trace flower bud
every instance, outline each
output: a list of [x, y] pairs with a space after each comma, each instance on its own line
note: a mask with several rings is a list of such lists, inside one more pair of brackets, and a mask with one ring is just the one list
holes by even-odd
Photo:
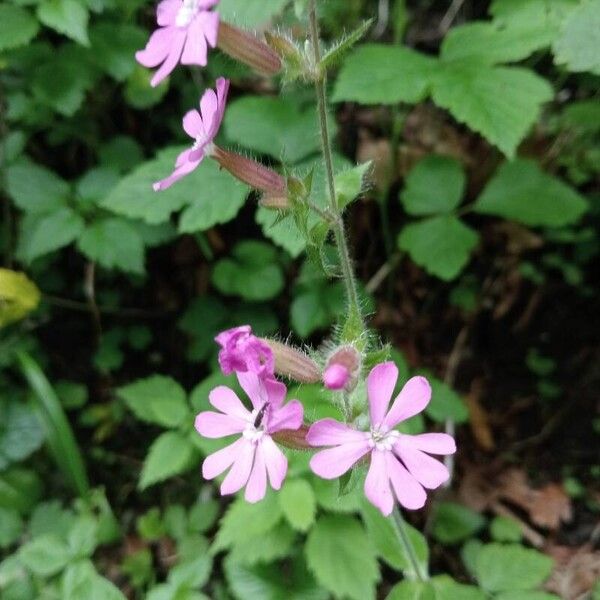
[[321, 377], [320, 370], [317, 364], [308, 356], [304, 352], [277, 341], [268, 339], [261, 340], [269, 346], [273, 354], [275, 365], [275, 372], [280, 375], [287, 377], [300, 383], [315, 383], [319, 381]]
[[210, 155], [213, 158], [218, 162], [221, 167], [229, 171], [234, 177], [256, 189], [277, 197], [287, 197], [287, 187], [285, 178], [258, 162], [238, 154], [227, 151], [213, 144]]
[[354, 346], [348, 345], [335, 349], [328, 359], [323, 374], [323, 382], [326, 388], [333, 390], [344, 390], [349, 391], [353, 389], [357, 382], [362, 362], [360, 353]]
[[350, 379], [350, 373], [347, 368], [339, 364], [332, 364], [326, 368], [323, 373], [323, 381], [326, 388], [332, 390], [341, 390], [345, 388]]
[[266, 192], [259, 200], [259, 205], [268, 209], [279, 210], [287, 210], [291, 207], [287, 195], [283, 195], [279, 193]]
[[269, 76], [274, 75], [280, 71], [282, 66], [280, 58], [274, 50], [256, 36], [248, 32], [242, 30], [234, 26], [220, 21], [217, 43], [217, 47], [232, 58], [249, 66], [256, 71], [261, 74]]

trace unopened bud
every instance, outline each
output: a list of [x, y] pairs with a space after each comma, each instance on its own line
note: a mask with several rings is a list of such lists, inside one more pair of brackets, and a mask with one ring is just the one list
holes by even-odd
[[357, 382], [361, 366], [361, 355], [354, 346], [348, 345], [336, 349], [328, 358], [323, 374], [323, 382], [326, 388], [333, 390], [344, 390], [349, 391], [354, 388]]
[[287, 187], [285, 178], [258, 162], [238, 154], [227, 151], [213, 144], [210, 155], [213, 158], [218, 162], [220, 166], [230, 172], [234, 177], [256, 189], [271, 195], [282, 197], [286, 196]]
[[306, 437], [309, 428], [305, 425], [302, 425], [298, 430], [280, 430], [272, 434], [273, 439], [280, 445], [291, 449], [300, 450], [310, 450], [314, 448], [307, 442]]
[[326, 388], [332, 390], [341, 390], [345, 388], [350, 379], [350, 373], [347, 368], [339, 364], [332, 364], [326, 368], [323, 373], [323, 381]]
[[280, 210], [287, 210], [291, 207], [287, 195], [282, 195], [282, 194], [266, 192], [262, 196], [259, 201], [259, 205], [269, 209]]
[[313, 360], [303, 352], [297, 349], [277, 341], [269, 339], [262, 339], [270, 347], [274, 357], [275, 365], [275, 372], [280, 375], [287, 377], [300, 383], [315, 383], [319, 381], [321, 377], [319, 368], [315, 361]]
[[265, 38], [270, 47], [278, 54], [285, 63], [287, 70], [290, 70], [295, 73], [301, 73], [303, 69], [305, 61], [305, 56], [292, 40], [282, 35], [269, 32], [265, 32]]
[[227, 23], [221, 21], [219, 27], [217, 47], [234, 59], [247, 65], [259, 73], [265, 75], [269, 76], [277, 74], [281, 69], [281, 60], [275, 51], [256, 36]]

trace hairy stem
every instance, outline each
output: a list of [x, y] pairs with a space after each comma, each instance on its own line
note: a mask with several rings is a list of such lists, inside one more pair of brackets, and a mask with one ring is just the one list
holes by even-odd
[[406, 530], [405, 522], [397, 506], [394, 506], [392, 516], [396, 531], [409, 559], [416, 576], [418, 580], [423, 582], [428, 580], [428, 574], [422, 572], [415, 550]]
[[321, 58], [318, 21], [316, 14], [316, 0], [311, 0], [309, 13], [310, 17], [310, 34], [314, 57], [314, 79], [318, 104], [319, 124], [320, 128], [324, 163], [328, 188], [330, 209], [335, 218], [332, 226], [339, 255], [342, 274], [345, 285], [347, 298], [351, 309], [354, 314], [361, 316], [361, 312], [353, 266], [349, 250], [342, 216], [336, 201], [332, 152], [327, 113], [326, 87], [325, 74], [320, 72], [319, 65]]

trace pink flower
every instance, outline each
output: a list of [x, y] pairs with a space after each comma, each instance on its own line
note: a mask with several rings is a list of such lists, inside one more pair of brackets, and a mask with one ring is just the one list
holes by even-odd
[[183, 117], [183, 129], [194, 141], [191, 148], [183, 151], [177, 158], [174, 172], [168, 177], [154, 184], [154, 191], [164, 190], [180, 179], [194, 170], [209, 152], [214, 138], [218, 132], [223, 118], [229, 85], [229, 81], [223, 78], [219, 78], [216, 83], [216, 93], [211, 88], [205, 91], [200, 101], [200, 110], [191, 110]]
[[152, 68], [161, 65], [152, 78], [151, 85], [156, 86], [171, 73], [179, 62], [185, 65], [196, 64], [202, 66], [207, 65], [207, 57], [208, 45], [214, 48], [217, 43], [219, 24], [219, 14], [208, 10], [216, 5], [220, 0], [162, 0], [157, 9], [157, 22], [159, 27], [151, 36], [144, 50], [136, 52], [136, 60], [144, 66]]
[[263, 377], [272, 378], [274, 371], [274, 359], [272, 351], [268, 345], [253, 334], [250, 325], [244, 325], [224, 331], [214, 338], [221, 347], [219, 354], [219, 363], [224, 374], [228, 375], [234, 372], [251, 372]]
[[299, 401], [293, 400], [284, 405], [286, 385], [273, 379], [263, 380], [254, 373], [237, 373], [238, 381], [252, 402], [253, 412], [247, 410], [233, 390], [222, 385], [210, 391], [209, 402], [221, 412], [206, 411], [198, 414], [195, 421], [196, 430], [202, 435], [209, 438], [219, 438], [236, 434], [242, 434], [235, 442], [208, 456], [204, 461], [202, 467], [203, 476], [207, 479], [213, 479], [229, 469], [220, 487], [221, 495], [234, 494], [246, 485], [245, 497], [248, 502], [256, 502], [262, 499], [266, 493], [267, 477], [272, 488], [280, 489], [287, 473], [287, 459], [272, 439], [272, 434], [282, 430], [298, 430], [303, 422], [303, 408]]
[[431, 387], [424, 377], [413, 377], [405, 385], [388, 411], [388, 407], [398, 378], [398, 369], [391, 361], [377, 365], [372, 369], [367, 379], [367, 390], [371, 427], [369, 432], [359, 431], [332, 419], [324, 419], [313, 424], [307, 435], [307, 440], [311, 446], [332, 446], [312, 456], [310, 466], [317, 475], [326, 479], [337, 478], [347, 471], [365, 455], [370, 454], [370, 464], [364, 488], [368, 500], [387, 516], [392, 512], [394, 503], [393, 491], [400, 504], [409, 509], [420, 509], [427, 499], [424, 488], [434, 489], [448, 479], [449, 474], [445, 466], [425, 453], [442, 455], [455, 453], [456, 447], [454, 439], [447, 434], [435, 433], [416, 435], [405, 435], [394, 429], [397, 424], [421, 412], [428, 405], [431, 395]]

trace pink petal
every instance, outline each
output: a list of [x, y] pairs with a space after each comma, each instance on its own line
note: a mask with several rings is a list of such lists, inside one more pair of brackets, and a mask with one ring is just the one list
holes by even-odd
[[264, 384], [269, 401], [272, 408], [277, 409], [283, 404], [287, 391], [287, 387], [283, 383], [278, 381], [274, 379], [268, 378], [270, 379], [264, 379]]
[[203, 436], [209, 438], [219, 438], [243, 432], [247, 424], [243, 419], [209, 411], [205, 411], [197, 415], [195, 421], [195, 429]]
[[226, 330], [220, 333], [215, 337], [215, 341], [224, 349], [230, 342], [232, 340], [237, 338], [241, 335], [247, 335], [251, 334], [251, 329], [250, 325], [243, 325], [245, 326], [240, 326]]
[[280, 489], [287, 473], [288, 462], [286, 457], [277, 446], [270, 436], [264, 435], [260, 442], [262, 448], [271, 487], [276, 490]]
[[234, 391], [225, 386], [218, 386], [209, 393], [209, 400], [212, 405], [223, 413], [232, 417], [246, 421], [251, 418], [251, 414], [243, 404]]
[[200, 114], [197, 110], [189, 110], [185, 115], [183, 119], [183, 129], [190, 137], [194, 139], [205, 136], [205, 132]]
[[268, 432], [271, 433], [285, 429], [294, 430], [299, 429], [303, 421], [303, 406], [298, 400], [292, 400], [281, 408], [273, 410], [268, 421]]
[[136, 60], [145, 67], [153, 68], [163, 62], [168, 56], [172, 43], [173, 38], [176, 32], [173, 28], [167, 27], [155, 30], [150, 37], [145, 48], [135, 53]]
[[424, 377], [417, 376], [411, 378], [404, 386], [395, 400], [390, 410], [384, 420], [384, 425], [391, 429], [401, 422], [419, 413], [426, 407], [430, 400], [431, 396], [431, 388], [428, 382]]
[[151, 81], [151, 86], [155, 87], [172, 72], [180, 60], [181, 54], [185, 40], [185, 31], [175, 28], [168, 28], [174, 31], [171, 42], [169, 52], [164, 62], [154, 75]]
[[153, 189], [156, 191], [162, 191], [169, 188], [169, 187], [182, 178], [190, 173], [202, 162], [203, 157], [199, 160], [186, 162], [176, 168], [170, 176], [153, 184]]
[[254, 462], [251, 473], [246, 486], [245, 494], [245, 498], [248, 502], [253, 503], [257, 502], [263, 499], [266, 493], [267, 481], [267, 472], [262, 444], [258, 444], [256, 448]]
[[210, 46], [214, 48], [217, 44], [219, 25], [219, 13], [215, 12], [204, 11], [197, 14], [193, 26], [197, 21], [198, 26], [202, 33], [203, 37], [205, 37]]
[[222, 495], [227, 495], [235, 493], [241, 489], [247, 482], [252, 468], [256, 445], [242, 437], [244, 443], [240, 445], [238, 454], [229, 472], [223, 481], [220, 490]]
[[237, 372], [236, 375], [239, 383], [242, 388], [251, 401], [254, 408], [257, 409], [261, 409], [268, 400], [268, 396], [263, 381], [255, 373], [247, 371], [248, 372]]
[[209, 480], [215, 478], [221, 474], [232, 465], [239, 453], [240, 447], [247, 441], [240, 437], [238, 440], [218, 451], [207, 456], [202, 465], [202, 473], [204, 478]]
[[208, 49], [202, 21], [196, 18], [190, 24], [187, 31], [187, 35], [181, 58], [181, 63], [185, 65], [195, 65], [206, 66], [207, 62], [207, 51]]
[[378, 427], [383, 421], [398, 378], [398, 370], [396, 366], [393, 362], [386, 362], [378, 365], [371, 370], [367, 379], [367, 394], [369, 402], [370, 419], [373, 427]]
[[315, 454], [310, 461], [310, 466], [314, 473], [325, 479], [333, 479], [339, 477], [347, 471], [361, 458], [370, 451], [370, 447], [366, 439], [358, 442], [346, 443], [337, 447], [324, 450]]
[[176, 20], [177, 14], [182, 5], [181, 0], [164, 0], [157, 6], [157, 23], [162, 26], [174, 25]]
[[385, 516], [389, 516], [393, 510], [394, 500], [390, 487], [387, 470], [386, 455], [390, 452], [374, 449], [371, 454], [371, 463], [365, 480], [364, 489], [367, 499], [382, 512]]
[[387, 471], [396, 496], [401, 505], [408, 509], [415, 510], [423, 507], [426, 501], [426, 494], [424, 489], [391, 452], [386, 452]]
[[202, 119], [206, 130], [209, 135], [211, 132], [211, 127], [218, 107], [217, 98], [215, 91], [211, 89], [207, 89], [201, 97], [200, 104]]
[[[438, 455], [446, 455], [456, 453], [456, 443], [453, 437], [444, 433], [424, 433], [426, 434], [413, 435], [409, 436], [405, 435], [401, 436], [405, 443], [409, 444], [413, 447], [425, 452]], [[405, 440], [404, 438], [409, 438]]]
[[408, 470], [418, 482], [426, 488], [430, 489], [434, 489], [449, 479], [449, 474], [448, 470], [444, 464], [408, 444], [407, 445], [402, 438], [394, 445], [394, 451], [400, 458]]
[[308, 443], [312, 446], [330, 446], [363, 441], [367, 439], [367, 434], [353, 429], [348, 426], [328, 417], [312, 424], [306, 437]]
[[192, 150], [188, 148], [180, 153], [177, 157], [175, 164], [175, 165], [178, 168], [191, 161], [190, 160]]
[[323, 383], [327, 389], [336, 390], [341, 390], [346, 386], [350, 378], [350, 374], [348, 370], [345, 366], [338, 364], [332, 364], [327, 367], [323, 373]]

